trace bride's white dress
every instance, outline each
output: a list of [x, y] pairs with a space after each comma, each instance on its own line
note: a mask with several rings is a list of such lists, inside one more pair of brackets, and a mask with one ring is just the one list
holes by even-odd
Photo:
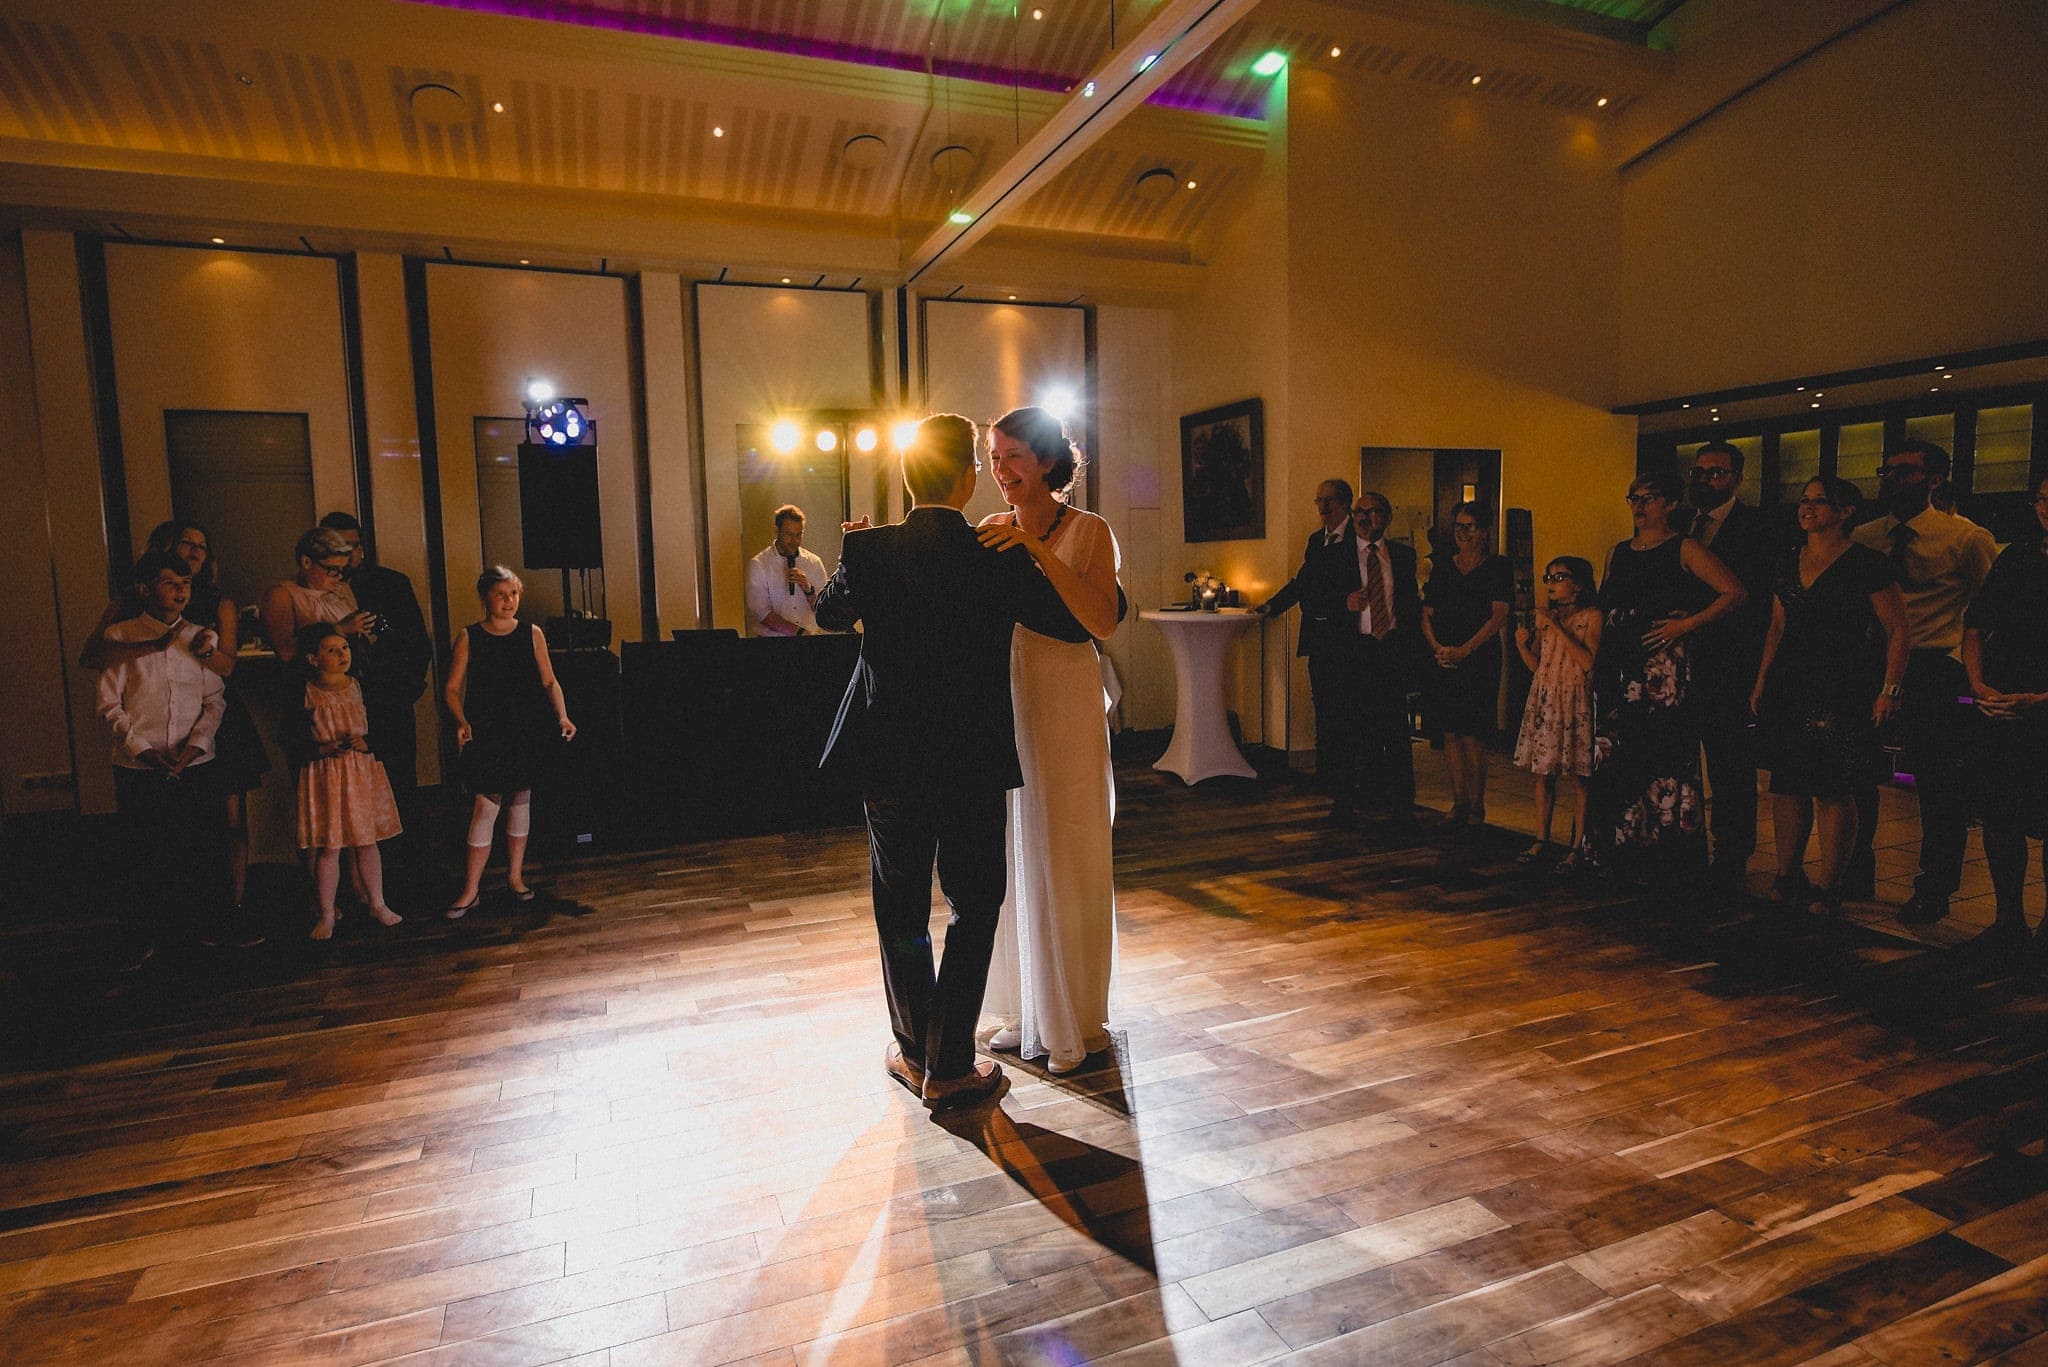
[[[1025, 785], [1009, 794], [1008, 887], [991, 963], [984, 1010], [1019, 1027], [1022, 1055], [1074, 1058], [1108, 1048], [1109, 997], [1116, 953], [1111, 832], [1115, 806], [1107, 723], [1109, 702], [1094, 644], [1055, 641], [1020, 626], [1013, 635], [1011, 675], [1019, 757]], [[1105, 520], [1075, 508], [1064, 515], [1049, 544], [1053, 553], [1085, 576], [1104, 557], [1117, 564], [1117, 545]]]

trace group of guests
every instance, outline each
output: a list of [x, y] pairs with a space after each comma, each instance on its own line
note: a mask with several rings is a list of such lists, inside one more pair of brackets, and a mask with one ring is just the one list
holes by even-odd
[[[1822, 913], [1874, 894], [1877, 791], [1896, 752], [1920, 799], [1919, 873], [1900, 919], [1922, 925], [1944, 918], [1961, 881], [1968, 821], [1980, 818], [1998, 909], [1987, 939], [2000, 946], [2022, 941], [2027, 843], [2048, 817], [2048, 480], [2034, 490], [2037, 531], [1999, 552], [1990, 533], [1952, 509], [1949, 453], [1934, 442], [1906, 439], [1884, 457], [1874, 508], [1848, 479], [1820, 476], [1800, 490], [1796, 538], [1738, 496], [1745, 465], [1739, 448], [1718, 441], [1699, 448], [1684, 484], [1664, 473], [1641, 474], [1627, 489], [1634, 535], [1613, 547], [1601, 576], [1582, 557], [1558, 557], [1544, 567], [1542, 603], [1513, 628], [1513, 644], [1533, 674], [1513, 758], [1535, 776], [1539, 838], [1519, 858], [1568, 872], [1587, 866], [1662, 892], [1738, 891], [1757, 842], [1759, 769], [1768, 770], [1780, 900]], [[1413, 822], [1408, 693], [1420, 690], [1426, 729], [1443, 737], [1456, 826], [1484, 822], [1485, 743], [1495, 732], [1501, 636], [1511, 616], [1514, 590], [1508, 564], [1486, 550], [1490, 511], [1467, 502], [1454, 511], [1451, 546], [1418, 592], [1414, 551], [1387, 538], [1388, 500], [1332, 479], [1316, 490], [1322, 527], [1310, 537], [1300, 570], [1260, 611], [1303, 607], [1299, 652], [1308, 657], [1318, 728], [1318, 771], [1341, 824], [1374, 807], [1389, 824]], [[1570, 793], [1569, 837], [1552, 844], [1560, 785]], [[1817, 877], [1807, 874], [1807, 848], [1818, 830]]]
[[[244, 655], [242, 612], [221, 590], [211, 535], [198, 521], [179, 517], [155, 527], [122, 595], [109, 605], [81, 651], [81, 666], [98, 671], [98, 710], [111, 731], [116, 803], [125, 838], [130, 887], [122, 905], [131, 936], [125, 965], [138, 968], [165, 938], [242, 946], [262, 943], [262, 927], [248, 912], [249, 797], [272, 766], [236, 674]], [[312, 882], [312, 939], [332, 937], [344, 878], [371, 919], [389, 927], [403, 919], [386, 901], [382, 849], [417, 821], [414, 704], [425, 688], [434, 649], [409, 579], [371, 560], [357, 519], [337, 511], [298, 538], [295, 575], [266, 590], [253, 618], [282, 668], [268, 699], [278, 718], [274, 739], [294, 773], [295, 830]], [[547, 735], [574, 735], [539, 629], [518, 622], [519, 581], [500, 565], [487, 571], [477, 587], [485, 616], [457, 640], [444, 694], [461, 750], [458, 767], [474, 796], [464, 891], [446, 913], [455, 918], [475, 907], [495, 821], [504, 809], [510, 893], [518, 901], [534, 896], [523, 880], [527, 801]]]

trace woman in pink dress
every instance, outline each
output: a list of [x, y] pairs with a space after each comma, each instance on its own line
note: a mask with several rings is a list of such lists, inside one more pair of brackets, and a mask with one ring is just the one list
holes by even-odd
[[1592, 565], [1581, 557], [1554, 558], [1543, 574], [1548, 603], [1529, 624], [1516, 627], [1516, 649], [1534, 673], [1513, 760], [1535, 776], [1538, 839], [1517, 860], [1530, 865], [1547, 857], [1559, 777], [1570, 787], [1573, 806], [1571, 842], [1557, 872], [1570, 873], [1579, 866], [1588, 832], [1589, 780], [1594, 768], [1595, 719], [1590, 674], [1599, 649], [1603, 621], [1595, 600]]
[[297, 780], [298, 838], [314, 880], [316, 923], [310, 938], [323, 941], [333, 936], [342, 849], [353, 849], [368, 911], [381, 925], [394, 926], [403, 919], [384, 902], [379, 841], [397, 836], [401, 830], [393, 793], [382, 765], [370, 750], [366, 709], [360, 685], [348, 672], [352, 657], [347, 637], [332, 623], [316, 623], [304, 628], [295, 641], [296, 652], [311, 668], [304, 684], [297, 726], [288, 746], [300, 767]]

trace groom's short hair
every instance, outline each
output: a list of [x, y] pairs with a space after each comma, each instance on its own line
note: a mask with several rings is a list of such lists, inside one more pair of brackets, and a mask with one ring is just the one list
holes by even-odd
[[915, 435], [903, 456], [904, 481], [916, 501], [922, 503], [939, 501], [951, 493], [963, 473], [976, 465], [977, 429], [971, 421], [957, 414], [938, 414], [924, 419], [917, 426]]

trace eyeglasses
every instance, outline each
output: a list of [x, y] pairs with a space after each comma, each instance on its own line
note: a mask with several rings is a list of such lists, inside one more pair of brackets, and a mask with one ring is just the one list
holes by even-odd
[[1312, 498], [1313, 506], [1321, 507], [1333, 504], [1343, 504], [1346, 500], [1341, 497], [1333, 495], [1329, 496], [1319, 496]]
[[1907, 464], [1887, 463], [1879, 466], [1876, 472], [1880, 478], [1891, 478], [1924, 477], [1927, 472], [1923, 466]]
[[346, 557], [338, 560], [323, 560], [314, 562], [317, 568], [332, 574], [339, 574], [348, 569], [350, 564], [350, 558]]
[[1574, 576], [1566, 572], [1558, 571], [1546, 572], [1541, 578], [1543, 582], [1547, 584], [1573, 581]]
[[1720, 467], [1705, 467], [1695, 465], [1691, 471], [1691, 477], [1695, 479], [1732, 480], [1737, 476], [1732, 468]]
[[1633, 506], [1641, 507], [1653, 502], [1662, 501], [1662, 496], [1654, 493], [1632, 493], [1625, 496], [1625, 502]]

